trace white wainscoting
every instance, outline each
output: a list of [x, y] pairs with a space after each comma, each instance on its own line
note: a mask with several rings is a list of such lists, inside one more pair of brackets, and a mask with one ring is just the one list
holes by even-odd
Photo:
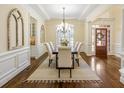
[[124, 68], [122, 68], [119, 70], [121, 74], [120, 78], [120, 82], [124, 84]]
[[90, 42], [88, 43], [84, 43], [83, 47], [82, 45], [82, 50], [85, 50], [82, 52], [84, 52], [89, 56], [93, 55], [92, 52], [92, 43]]
[[121, 50], [121, 43], [119, 42], [114, 44], [113, 45], [113, 50], [111, 51], [113, 51], [115, 56], [120, 57], [122, 56], [120, 56]]
[[46, 52], [46, 50], [44, 44], [41, 44], [37, 45], [32, 45], [31, 48], [31, 57], [33, 57], [37, 59], [38, 58]]
[[119, 70], [121, 75], [120, 79], [120, 83], [121, 81], [124, 85], [124, 52], [121, 52], [120, 56], [121, 54], [121, 66], [120, 70]]
[[30, 49], [29, 47], [25, 47], [25, 48], [18, 49], [16, 50], [10, 51], [3, 53], [0, 54], [0, 87], [6, 83], [16, 75], [23, 70], [28, 66], [30, 65]]

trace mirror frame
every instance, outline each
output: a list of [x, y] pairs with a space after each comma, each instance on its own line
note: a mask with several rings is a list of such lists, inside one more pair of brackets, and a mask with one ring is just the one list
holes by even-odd
[[[8, 15], [7, 22], [7, 38], [8, 50], [11, 50], [19, 48], [23, 46], [24, 46], [24, 23], [23, 18], [20, 12], [17, 8], [15, 8], [11, 10]], [[16, 25], [16, 46], [15, 47], [11, 49], [10, 44], [11, 43], [10, 40], [11, 36], [10, 38], [10, 23], [11, 19], [9, 18], [14, 17]], [[22, 36], [21, 41], [22, 39], [22, 45], [21, 46], [17, 46], [19, 45], [18, 34], [18, 21], [21, 20], [22, 30]], [[15, 17], [17, 16], [13, 13], [17, 13], [19, 16], [20, 17]]]

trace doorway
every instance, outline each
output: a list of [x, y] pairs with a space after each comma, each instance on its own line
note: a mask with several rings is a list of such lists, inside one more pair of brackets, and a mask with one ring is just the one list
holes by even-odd
[[37, 20], [35, 18], [31, 17], [30, 18], [30, 52], [31, 58], [36, 58], [36, 54], [37, 52], [36, 48], [38, 48], [36, 46], [37, 42], [36, 44], [37, 36]]
[[95, 52], [97, 54], [94, 54], [98, 57], [102, 57], [107, 58], [107, 28], [96, 28], [95, 35], [96, 35], [95, 44], [96, 47]]

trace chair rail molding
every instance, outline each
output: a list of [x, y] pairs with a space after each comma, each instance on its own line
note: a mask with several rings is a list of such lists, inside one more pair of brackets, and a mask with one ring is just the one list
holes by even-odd
[[28, 66], [30, 65], [30, 49], [29, 47], [25, 47], [20, 49], [4, 52], [6, 53], [1, 53], [0, 56], [0, 87], [2, 86], [10, 80], [19, 73], [23, 70]]

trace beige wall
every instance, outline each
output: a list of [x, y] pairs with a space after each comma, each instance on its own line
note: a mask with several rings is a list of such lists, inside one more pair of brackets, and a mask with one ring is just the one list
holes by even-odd
[[1, 52], [7, 51], [7, 17], [11, 9], [16, 8], [18, 8], [20, 11], [23, 17], [24, 21], [24, 27], [25, 37], [24, 35], [25, 39], [25, 46], [26, 46], [30, 45], [28, 43], [29, 38], [28, 40], [28, 21], [29, 23], [28, 17], [28, 13], [29, 12], [25, 11], [24, 7], [23, 9], [21, 5], [11, 5], [7, 4], [9, 5], [0, 5], [0, 52]]
[[124, 8], [120, 5], [113, 5], [107, 9], [102, 13], [101, 14], [96, 16], [96, 18], [113, 18], [114, 19], [113, 24], [113, 41], [117, 42], [118, 40], [118, 36], [120, 35], [117, 35], [121, 32], [119, 31], [122, 31], [122, 8]]
[[[45, 32], [45, 41], [48, 42], [50, 41], [55, 42], [56, 40], [56, 25], [60, 24], [62, 21], [63, 20], [56, 19], [52, 19], [45, 22], [45, 24], [46, 31]], [[70, 19], [66, 20], [67, 23], [72, 24], [74, 25], [74, 42], [77, 41], [79, 41], [84, 42], [84, 38], [85, 34], [83, 33], [85, 33], [84, 29], [84, 25], [83, 21], [78, 20], [74, 19]]]
[[21, 13], [23, 17], [24, 21], [24, 33], [25, 37], [24, 35], [25, 41], [25, 46], [29, 46], [30, 44], [30, 17], [31, 17], [35, 18], [37, 22], [37, 25], [36, 30], [37, 28], [36, 35], [36, 43], [38, 44], [42, 43], [40, 41], [41, 36], [42, 36], [40, 32], [41, 30], [41, 25], [44, 24], [44, 20], [46, 19], [42, 18], [42, 16], [37, 13], [31, 8], [26, 5], [16, 4], [1, 4], [0, 7], [0, 53], [7, 51], [7, 18], [10, 11], [15, 8], [19, 8], [18, 9]]
[[[99, 18], [102, 18], [101, 19], [103, 21], [100, 21], [100, 19], [99, 19], [99, 21], [100, 24], [104, 23], [106, 24], [110, 22], [111, 26], [112, 24], [111, 35], [111, 43], [110, 41], [111, 45], [110, 44], [111, 48], [110, 54], [114, 54], [116, 55], [120, 53], [121, 51], [120, 52], [122, 40], [121, 41], [122, 34], [121, 36], [122, 30], [122, 25], [123, 15], [122, 17], [123, 10], [123, 6], [121, 5], [115, 4], [117, 5], [110, 5], [108, 6], [104, 5], [100, 5], [102, 6], [101, 11], [98, 9], [96, 9], [100, 11], [96, 11], [94, 12], [93, 10], [93, 14], [91, 14], [88, 18], [88, 22], [90, 22], [94, 23], [98, 21], [97, 19]], [[107, 20], [103, 18], [110, 18], [113, 20], [109, 21], [104, 21]], [[86, 41], [89, 42], [90, 42], [91, 39], [90, 39], [88, 40]], [[89, 27], [90, 29], [90, 26]], [[88, 38], [88, 35], [87, 36]]]

